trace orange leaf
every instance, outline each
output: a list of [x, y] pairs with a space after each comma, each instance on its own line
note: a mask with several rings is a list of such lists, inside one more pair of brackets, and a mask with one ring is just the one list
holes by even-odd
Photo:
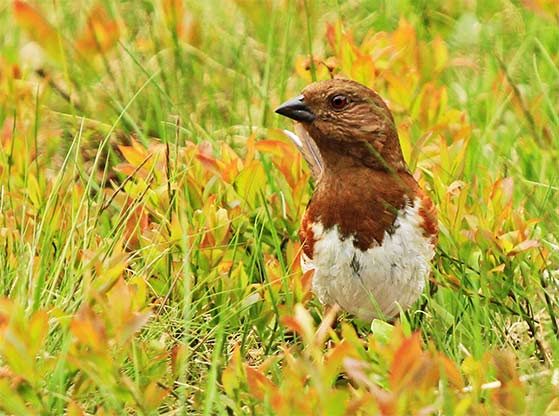
[[394, 390], [395, 390], [403, 384], [411, 372], [420, 362], [422, 352], [420, 336], [419, 332], [415, 332], [411, 337], [404, 339], [402, 343], [396, 352], [391, 367], [389, 381]]
[[117, 22], [108, 15], [106, 11], [101, 5], [97, 5], [91, 10], [86, 22], [86, 26], [82, 35], [76, 43], [76, 47], [83, 52], [93, 52], [102, 53], [107, 51], [115, 45], [119, 38], [120, 34]]
[[151, 311], [146, 311], [144, 312], [131, 312], [126, 321], [119, 331], [118, 337], [121, 342], [124, 342], [128, 340], [137, 332], [143, 327], [147, 324], [151, 316]]
[[79, 311], [77, 315], [72, 321], [70, 325], [70, 330], [80, 343], [92, 348], [95, 351], [103, 350], [107, 347], [106, 342], [106, 332], [105, 327], [100, 318], [88, 307], [84, 307]]
[[139, 166], [144, 162], [146, 158], [151, 157], [151, 156], [144, 147], [140, 145], [137, 141], [131, 138], [131, 145], [127, 146], [123, 145], [118, 145], [118, 148], [121, 152], [126, 161], [135, 168]]
[[248, 387], [250, 394], [260, 400], [263, 400], [266, 394], [274, 390], [274, 385], [266, 376], [256, 369], [247, 365], [245, 368], [247, 376], [247, 381]]
[[447, 357], [441, 353], [439, 353], [439, 360], [442, 365], [447, 380], [455, 387], [461, 389], [465, 386], [460, 372], [456, 366], [456, 364]]
[[311, 345], [313, 342], [315, 337], [315, 333], [314, 322], [309, 312], [304, 306], [300, 304], [296, 304], [294, 310], [295, 308], [295, 316], [287, 316], [282, 318], [282, 323], [289, 328], [293, 330], [303, 337], [304, 340], [307, 345]]
[[282, 157], [289, 157], [293, 155], [294, 151], [294, 147], [288, 143], [277, 140], [261, 140], [255, 144], [256, 149], [261, 152], [269, 153], [275, 156]]
[[71, 400], [68, 405], [66, 409], [66, 414], [69, 416], [83, 416], [86, 414], [85, 413], [82, 408], [79, 404], [72, 400]]
[[293, 331], [300, 334], [303, 333], [302, 327], [301, 326], [294, 317], [290, 316], [283, 316], [281, 320], [284, 326]]
[[58, 41], [59, 37], [57, 32], [51, 24], [34, 8], [25, 2], [23, 1], [15, 0], [13, 3], [13, 9], [15, 18], [20, 27], [24, 29], [30, 37], [45, 49], [52, 56], [56, 58], [60, 55], [60, 50]]
[[160, 405], [164, 398], [170, 394], [168, 389], [161, 388], [157, 382], [152, 381], [146, 388], [143, 392], [143, 402], [145, 407], [147, 408], [148, 412], [155, 412]]
[[346, 358], [356, 357], [355, 349], [350, 343], [343, 339], [342, 342], [338, 343], [331, 352], [329, 352], [324, 365], [324, 372], [323, 379], [327, 382], [334, 382], [339, 373], [342, 364]]

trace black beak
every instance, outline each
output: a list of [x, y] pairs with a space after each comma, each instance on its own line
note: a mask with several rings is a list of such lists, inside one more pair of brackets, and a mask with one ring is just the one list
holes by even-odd
[[315, 119], [315, 115], [305, 103], [303, 94], [284, 103], [275, 110], [276, 113], [301, 122], [306, 122], [310, 123]]

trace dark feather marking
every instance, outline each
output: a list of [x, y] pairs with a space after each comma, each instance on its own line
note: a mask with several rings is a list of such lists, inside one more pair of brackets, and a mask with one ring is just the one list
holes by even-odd
[[353, 273], [355, 277], [359, 278], [361, 277], [360, 275], [362, 270], [362, 266], [359, 262], [355, 254], [354, 254], [351, 261], [350, 265], [352, 269]]

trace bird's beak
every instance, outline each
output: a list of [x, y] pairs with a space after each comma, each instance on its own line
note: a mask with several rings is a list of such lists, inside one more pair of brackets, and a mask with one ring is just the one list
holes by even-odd
[[305, 122], [310, 123], [315, 119], [315, 115], [305, 103], [303, 95], [299, 96], [287, 101], [278, 107], [275, 112], [279, 114], [300, 122]]

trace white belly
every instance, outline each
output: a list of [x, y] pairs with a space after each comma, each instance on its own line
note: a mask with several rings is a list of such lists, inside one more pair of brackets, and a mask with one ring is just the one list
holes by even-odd
[[303, 260], [303, 270], [314, 269], [312, 289], [323, 304], [337, 304], [347, 311], [364, 320], [393, 317], [399, 312], [399, 308], [406, 309], [417, 300], [424, 289], [430, 270], [431, 260], [434, 254], [433, 244], [424, 235], [421, 227], [422, 219], [419, 213], [420, 203], [417, 199], [412, 207], [407, 207], [399, 212], [394, 225], [395, 229], [393, 234], [385, 234], [382, 245], [363, 251], [354, 246], [352, 237], [342, 240], [336, 226], [325, 231], [320, 223], [311, 224], [315, 240], [312, 260]]

